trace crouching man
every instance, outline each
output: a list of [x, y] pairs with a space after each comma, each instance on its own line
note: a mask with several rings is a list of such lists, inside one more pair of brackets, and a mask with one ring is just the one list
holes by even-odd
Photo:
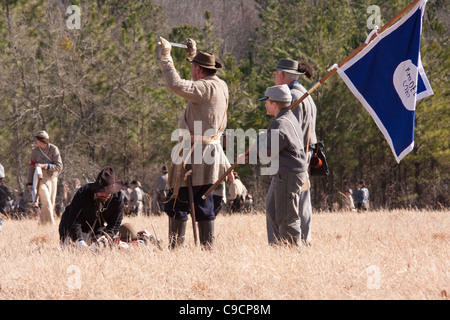
[[114, 237], [118, 232], [123, 218], [124, 206], [124, 196], [121, 191], [122, 185], [122, 181], [116, 181], [114, 169], [108, 166], [99, 173], [95, 182], [86, 184], [79, 188], [69, 206], [67, 206], [61, 218], [59, 229], [60, 239], [63, 246], [72, 243], [76, 244], [80, 248], [87, 247], [93, 244], [100, 245], [105, 245], [111, 242]]

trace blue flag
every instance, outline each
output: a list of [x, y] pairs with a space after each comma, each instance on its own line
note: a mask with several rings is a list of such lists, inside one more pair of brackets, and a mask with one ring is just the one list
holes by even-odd
[[422, 0], [395, 24], [379, 35], [354, 57], [341, 67], [337, 71], [348, 87], [371, 115], [388, 142], [398, 163], [399, 161], [414, 148], [414, 128], [416, 101], [434, 93], [424, 72], [420, 57], [420, 44], [423, 14], [425, 9], [426, 0]]

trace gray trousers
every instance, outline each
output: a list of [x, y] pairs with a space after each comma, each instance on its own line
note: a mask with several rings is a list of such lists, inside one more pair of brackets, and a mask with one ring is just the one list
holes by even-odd
[[278, 174], [272, 178], [266, 200], [266, 217], [268, 237], [269, 244], [274, 244], [280, 242], [285, 242], [298, 245], [301, 239], [300, 218], [300, 211], [299, 202], [301, 193], [301, 189], [307, 178], [307, 172], [298, 173], [291, 172], [283, 174]]
[[[302, 192], [299, 198], [300, 215], [301, 225], [301, 239], [305, 244], [310, 245], [312, 244], [311, 239], [311, 226], [312, 214], [311, 191], [311, 180], [309, 180], [309, 186], [310, 186], [307, 190]], [[309, 150], [307, 160], [308, 165], [313, 154], [313, 150]], [[309, 165], [307, 170], [310, 170]]]
[[300, 194], [299, 201], [300, 212], [299, 213], [300, 217], [301, 239], [306, 245], [311, 245], [311, 228], [312, 212], [311, 195], [310, 188]]

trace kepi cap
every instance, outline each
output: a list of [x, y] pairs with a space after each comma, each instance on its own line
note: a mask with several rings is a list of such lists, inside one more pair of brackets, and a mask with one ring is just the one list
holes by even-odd
[[37, 131], [34, 135], [35, 138], [45, 139], [49, 139], [49, 136], [47, 132], [43, 130], [39, 130], [41, 131]]
[[267, 88], [265, 92], [265, 97], [258, 99], [258, 101], [264, 101], [269, 99], [273, 101], [282, 102], [291, 102], [292, 98], [290, 90], [288, 86], [289, 85], [284, 84], [283, 85], [279, 85], [270, 87]]

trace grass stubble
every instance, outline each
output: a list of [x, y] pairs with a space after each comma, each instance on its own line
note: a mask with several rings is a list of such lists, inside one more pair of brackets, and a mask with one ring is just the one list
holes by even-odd
[[153, 246], [133, 247], [129, 250], [107, 249], [96, 252], [59, 248], [57, 225], [41, 227], [36, 220], [5, 220], [0, 235], [0, 299], [125, 299], [176, 300], [181, 299], [212, 300], [219, 299], [243, 300], [356, 299], [424, 299], [428, 300], [447, 299], [450, 288], [450, 232], [450, 211], [397, 211], [371, 211], [359, 214], [352, 212], [322, 212], [313, 214], [313, 246], [298, 249], [287, 246], [268, 246], [267, 241], [265, 215], [261, 213], [250, 215], [219, 215], [216, 221], [216, 248], [212, 251], [201, 250], [193, 244], [192, 227], [189, 221], [185, 246], [171, 252], [167, 248], [168, 217], [164, 216], [126, 217], [123, 221], [132, 223], [139, 229], [147, 229], [163, 240], [162, 251]]

